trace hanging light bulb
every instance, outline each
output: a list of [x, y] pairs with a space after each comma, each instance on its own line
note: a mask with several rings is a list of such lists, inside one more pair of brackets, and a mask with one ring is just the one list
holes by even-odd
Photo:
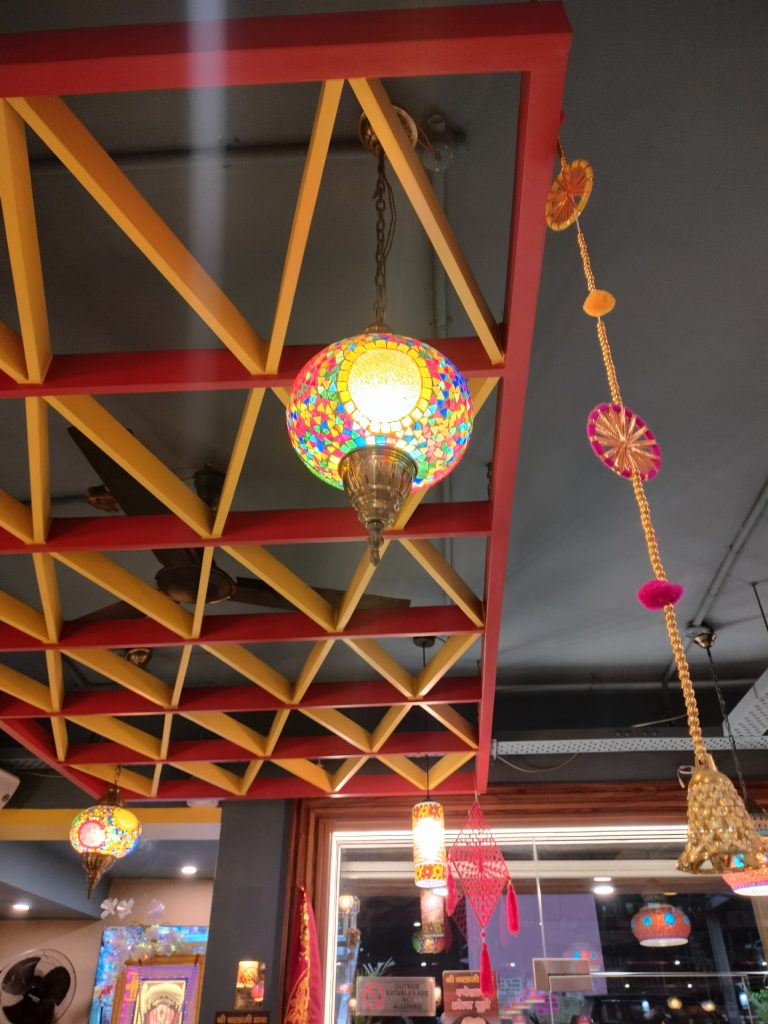
[[444, 812], [442, 804], [433, 800], [427, 800], [416, 804], [412, 811], [412, 825], [415, 885], [420, 888], [431, 889], [445, 886], [447, 882], [447, 861], [445, 843]]
[[82, 811], [75, 817], [70, 828], [69, 837], [70, 844], [80, 854], [87, 880], [87, 893], [89, 898], [94, 888], [102, 877], [116, 862], [132, 852], [138, 843], [143, 828], [133, 812], [125, 808], [117, 783], [119, 768], [115, 776], [115, 783], [110, 786], [105, 795], [97, 804]]
[[467, 382], [452, 362], [431, 346], [409, 336], [393, 333], [386, 323], [386, 261], [392, 245], [395, 223], [394, 196], [386, 176], [384, 155], [375, 136], [365, 141], [379, 159], [376, 192], [377, 230], [374, 320], [363, 332], [326, 346], [305, 365], [294, 381], [286, 411], [290, 442], [308, 469], [331, 486], [344, 489], [368, 532], [372, 564], [378, 563], [383, 530], [392, 525], [409, 492], [433, 486], [451, 472], [464, 454], [472, 429], [473, 411]]

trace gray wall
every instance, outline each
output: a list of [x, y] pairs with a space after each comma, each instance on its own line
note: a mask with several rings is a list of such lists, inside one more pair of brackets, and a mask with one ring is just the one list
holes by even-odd
[[264, 1008], [272, 1013], [272, 1019], [277, 1020], [283, 908], [290, 825], [291, 804], [283, 801], [240, 801], [223, 803], [219, 849], [213, 893], [209, 938], [199, 1020], [201, 1024], [212, 1024], [217, 1010], [233, 1009], [234, 1004], [237, 962], [242, 959], [264, 960], [267, 970]]

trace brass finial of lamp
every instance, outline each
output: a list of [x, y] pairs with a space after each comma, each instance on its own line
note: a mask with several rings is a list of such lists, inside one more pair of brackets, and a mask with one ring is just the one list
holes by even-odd
[[383, 152], [376, 139], [365, 143], [377, 157], [375, 298], [373, 322], [361, 333], [325, 347], [304, 366], [294, 381], [287, 409], [288, 434], [295, 450], [309, 470], [332, 487], [343, 488], [368, 533], [371, 563], [378, 564], [383, 531], [392, 525], [410, 492], [432, 486], [452, 471], [464, 453], [472, 428], [472, 404], [466, 380], [452, 362], [430, 345], [408, 336], [393, 333], [386, 323], [386, 265], [394, 237], [396, 216], [393, 192], [387, 177]]
[[87, 881], [87, 893], [89, 898], [99, 881], [118, 859], [125, 857], [135, 849], [141, 835], [142, 827], [138, 819], [124, 804], [117, 784], [120, 772], [118, 767], [113, 783], [98, 803], [80, 812], [73, 821], [69, 833], [70, 844], [80, 854]]

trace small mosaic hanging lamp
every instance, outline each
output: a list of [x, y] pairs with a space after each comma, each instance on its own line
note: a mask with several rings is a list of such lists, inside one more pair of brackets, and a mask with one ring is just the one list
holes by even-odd
[[649, 899], [631, 919], [631, 931], [641, 945], [649, 947], [667, 947], [687, 944], [691, 930], [691, 924], [687, 915], [681, 910], [668, 903], [657, 902]]
[[80, 854], [86, 876], [88, 898], [105, 873], [114, 865], [115, 861], [128, 855], [136, 848], [141, 835], [142, 827], [137, 817], [124, 805], [117, 782], [119, 775], [119, 768], [115, 776], [115, 781], [97, 804], [80, 812], [72, 822], [69, 833], [70, 844]]
[[730, 779], [717, 770], [703, 740], [696, 697], [674, 607], [684, 593], [682, 586], [667, 580], [644, 486], [657, 475], [661, 466], [661, 452], [657, 440], [645, 421], [624, 404], [604, 321], [616, 304], [613, 294], [597, 287], [588, 249], [579, 219], [589, 200], [593, 184], [593, 170], [584, 159], [568, 163], [559, 140], [560, 172], [552, 185], [544, 208], [548, 227], [559, 232], [575, 224], [577, 241], [588, 290], [583, 312], [594, 319], [611, 400], [597, 405], [587, 417], [587, 439], [594, 453], [608, 469], [631, 482], [654, 577], [637, 590], [637, 598], [647, 610], [662, 612], [684, 699], [687, 721], [695, 758], [695, 768], [688, 787], [688, 838], [677, 865], [680, 871], [701, 874], [721, 874], [734, 864], [734, 857], [740, 856], [744, 869], [758, 867], [763, 843]]

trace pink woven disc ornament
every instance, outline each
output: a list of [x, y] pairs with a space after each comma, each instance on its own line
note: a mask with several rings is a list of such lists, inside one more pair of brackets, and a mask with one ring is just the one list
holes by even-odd
[[614, 403], [601, 403], [590, 412], [587, 423], [587, 434], [591, 447], [603, 464], [622, 477], [631, 479], [635, 473], [643, 482], [652, 479], [659, 471], [661, 464], [661, 451], [654, 435], [643, 419], [627, 407]]
[[485, 931], [502, 891], [508, 886], [507, 910], [510, 932], [516, 934], [519, 928], [516, 896], [505, 860], [478, 802], [474, 800], [464, 824], [451, 848], [448, 858], [450, 866], [456, 871], [468, 903], [472, 907], [481, 929], [481, 952], [480, 973], [481, 991], [483, 995], [493, 995], [493, 976], [485, 936]]

